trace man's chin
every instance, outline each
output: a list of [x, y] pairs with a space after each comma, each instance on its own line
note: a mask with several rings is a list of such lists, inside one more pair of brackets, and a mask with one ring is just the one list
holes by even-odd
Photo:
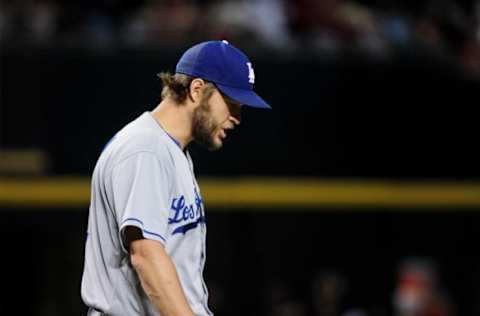
[[223, 143], [220, 139], [219, 141], [215, 141], [210, 144], [210, 146], [208, 146], [209, 151], [216, 151], [222, 148], [223, 147]]
[[222, 148], [223, 146], [223, 141], [219, 139], [215, 140], [216, 139], [213, 139], [209, 141], [202, 141], [196, 140], [196, 143], [210, 151], [216, 151]]

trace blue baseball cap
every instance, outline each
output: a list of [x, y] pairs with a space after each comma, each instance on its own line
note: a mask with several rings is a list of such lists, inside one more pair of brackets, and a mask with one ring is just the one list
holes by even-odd
[[176, 73], [179, 73], [206, 80], [213, 83], [221, 92], [235, 101], [251, 107], [272, 109], [260, 96], [253, 91], [253, 86], [255, 79], [254, 71], [251, 63], [245, 54], [225, 41], [209, 41], [200, 43], [188, 49], [181, 57], [176, 66]]

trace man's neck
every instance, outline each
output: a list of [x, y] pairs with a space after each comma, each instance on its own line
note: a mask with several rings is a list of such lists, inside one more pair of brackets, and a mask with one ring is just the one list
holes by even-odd
[[163, 129], [180, 144], [183, 151], [189, 143], [193, 140], [192, 135], [192, 116], [187, 105], [177, 105], [168, 99], [164, 99], [151, 113], [154, 118]]

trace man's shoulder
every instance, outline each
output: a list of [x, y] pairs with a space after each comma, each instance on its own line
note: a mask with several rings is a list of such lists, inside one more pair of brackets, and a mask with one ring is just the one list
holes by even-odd
[[130, 158], [134, 158], [144, 154], [153, 154], [163, 163], [170, 163], [172, 158], [167, 141], [160, 131], [154, 127], [142, 124], [135, 124], [137, 121], [133, 121], [118, 132], [112, 139], [101, 154], [100, 160], [103, 160], [106, 165], [112, 167]]
[[117, 156], [118, 159], [123, 159], [129, 156], [139, 153], [151, 153], [156, 155], [160, 159], [165, 159], [169, 157], [169, 148], [163, 136], [156, 131], [148, 128], [137, 128], [130, 130], [125, 130], [118, 133], [112, 143], [113, 155]]

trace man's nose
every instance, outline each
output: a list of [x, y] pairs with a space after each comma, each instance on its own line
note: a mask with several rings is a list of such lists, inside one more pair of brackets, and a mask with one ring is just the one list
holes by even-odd
[[234, 123], [234, 124], [239, 125], [241, 122], [241, 106], [239, 105], [235, 106], [233, 106], [229, 108], [230, 115], [231, 119]]
[[230, 120], [236, 125], [240, 125], [241, 121], [241, 119], [240, 115], [236, 115], [232, 114], [230, 116]]

